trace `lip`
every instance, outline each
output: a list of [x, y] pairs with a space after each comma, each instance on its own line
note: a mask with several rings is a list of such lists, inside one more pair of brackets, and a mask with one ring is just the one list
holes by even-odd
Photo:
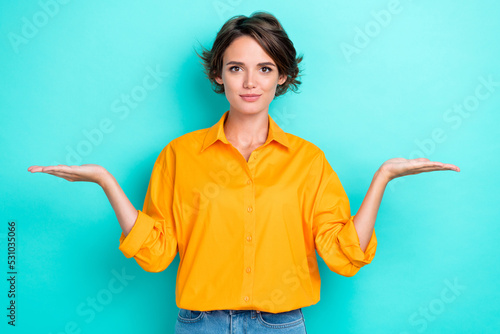
[[258, 100], [261, 95], [253, 94], [242, 94], [244, 95], [240, 95], [240, 96], [244, 101], [251, 102]]

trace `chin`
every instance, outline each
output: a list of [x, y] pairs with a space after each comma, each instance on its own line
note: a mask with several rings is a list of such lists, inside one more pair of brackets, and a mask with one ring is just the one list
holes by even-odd
[[266, 109], [264, 106], [255, 104], [253, 105], [238, 105], [233, 108], [244, 114], [256, 114], [260, 112], [265, 109]]

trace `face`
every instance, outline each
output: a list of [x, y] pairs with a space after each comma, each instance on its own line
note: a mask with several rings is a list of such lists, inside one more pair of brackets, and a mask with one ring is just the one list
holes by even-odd
[[[248, 114], [253, 114], [261, 112], [268, 112], [268, 108], [275, 95], [276, 89], [278, 84], [283, 84], [286, 80], [286, 75], [279, 76], [276, 64], [272, 59], [257, 42], [256, 40], [249, 36], [242, 36], [235, 39], [226, 49], [223, 58], [223, 64], [221, 77], [216, 78], [217, 83], [224, 85], [225, 95], [230, 104], [230, 112], [238, 112]], [[245, 98], [241, 95], [259, 95], [259, 98]]]

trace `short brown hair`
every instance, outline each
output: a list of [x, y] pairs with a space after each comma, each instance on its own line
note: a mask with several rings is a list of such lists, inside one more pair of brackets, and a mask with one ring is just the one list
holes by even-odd
[[250, 17], [242, 15], [233, 16], [225, 23], [217, 34], [211, 50], [207, 50], [201, 46], [202, 50], [202, 56], [195, 51], [199, 57], [203, 60], [204, 72], [212, 84], [213, 89], [216, 93], [220, 94], [224, 93], [224, 86], [216, 82], [214, 78], [222, 76], [223, 60], [223, 56], [226, 49], [236, 38], [247, 35], [254, 38], [264, 50], [276, 63], [278, 70], [280, 76], [284, 74], [288, 77], [282, 85], [278, 85], [275, 93], [275, 97], [285, 94], [289, 89], [296, 92], [301, 81], [297, 80], [300, 72], [298, 65], [302, 60], [303, 56], [297, 57], [295, 48], [279, 21], [272, 14], [263, 11], [253, 12]]

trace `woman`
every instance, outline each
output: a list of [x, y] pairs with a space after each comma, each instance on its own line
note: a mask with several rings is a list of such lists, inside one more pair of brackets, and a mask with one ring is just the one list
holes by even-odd
[[227, 21], [219, 32], [211, 50], [204, 50], [202, 57], [206, 72], [217, 93], [224, 93], [231, 106], [212, 127], [188, 133], [173, 140], [163, 149], [155, 163], [142, 211], [134, 208], [112, 175], [101, 166], [90, 164], [79, 166], [31, 166], [28, 171], [48, 173], [71, 181], [95, 182], [103, 188], [115, 212], [123, 232], [120, 238], [120, 249], [128, 258], [133, 257], [144, 270], [154, 272], [165, 270], [179, 251], [180, 261], [176, 284], [176, 302], [179, 308], [175, 333], [228, 333], [243, 331], [250, 333], [307, 333], [301, 308], [319, 302], [320, 280], [315, 251], [321, 256], [332, 271], [345, 276], [352, 276], [373, 259], [377, 243], [374, 230], [375, 219], [387, 183], [392, 179], [406, 175], [442, 170], [460, 171], [458, 167], [422, 158], [409, 160], [401, 158], [389, 159], [378, 169], [357, 214], [351, 217], [348, 199], [337, 176], [318, 147], [302, 138], [283, 132], [268, 114], [269, 105], [274, 98], [298, 87], [299, 64], [301, 60], [277, 19], [269, 13], [257, 12], [248, 17], [238, 15]]

